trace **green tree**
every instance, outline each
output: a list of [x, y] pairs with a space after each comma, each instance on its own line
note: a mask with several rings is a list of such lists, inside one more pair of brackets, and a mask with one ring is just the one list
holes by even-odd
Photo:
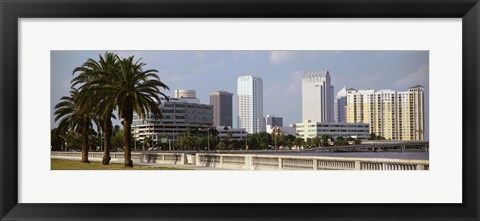
[[306, 145], [310, 147], [311, 146], [313, 146], [312, 138], [307, 138], [306, 143]]
[[385, 138], [381, 136], [376, 135], [373, 131], [370, 135], [369, 141], [370, 140], [385, 140]]
[[320, 146], [322, 141], [321, 142], [321, 138], [319, 137], [315, 137], [313, 138], [312, 139], [312, 145], [316, 147]]
[[290, 134], [286, 136], [285, 141], [286, 145], [290, 150], [295, 144], [296, 137], [293, 135]]
[[195, 139], [197, 137], [193, 137], [191, 134], [191, 132], [190, 128], [187, 128], [180, 136], [178, 142], [179, 145], [181, 150], [193, 149], [195, 148], [197, 143]]
[[277, 135], [275, 135], [277, 140], [277, 148], [281, 148], [280, 147], [284, 148], [285, 144], [286, 136], [285, 136], [281, 134]]
[[115, 125], [113, 128], [113, 133], [118, 133], [116, 132], [120, 131], [120, 126], [119, 125]]
[[[209, 135], [209, 139], [208, 137], [210, 144], [211, 147], [216, 147], [217, 145], [217, 139], [216, 139], [219, 133], [217, 129], [214, 127], [212, 128], [210, 128], [208, 133]], [[208, 143], [207, 144], [208, 146]]]
[[101, 146], [100, 145], [100, 138], [98, 134], [91, 134], [87, 137], [89, 137], [89, 140], [90, 150], [97, 150], [97, 147]]
[[57, 128], [53, 128], [52, 130], [51, 128], [51, 149], [55, 151], [61, 151], [64, 146], [64, 142], [65, 142], [64, 136], [63, 136], [58, 132]]
[[82, 136], [80, 133], [73, 131], [67, 131], [64, 136], [65, 136], [65, 148], [68, 150], [76, 150], [80, 149], [81, 151], [82, 143]]
[[112, 129], [112, 123], [111, 118], [116, 118], [113, 114], [116, 104], [114, 95], [111, 91], [105, 90], [100, 90], [109, 85], [114, 84], [113, 77], [120, 67], [119, 65], [118, 58], [115, 54], [106, 52], [104, 56], [99, 55], [98, 61], [90, 58], [79, 67], [78, 67], [73, 70], [73, 74], [79, 73], [72, 81], [72, 87], [79, 85], [81, 90], [79, 97], [79, 103], [82, 107], [90, 110], [95, 114], [104, 133], [104, 151], [102, 159], [102, 164], [105, 165], [109, 164], [111, 158], [110, 156]]
[[298, 149], [299, 147], [299, 149], [305, 145], [305, 140], [302, 138], [296, 138], [295, 141], [295, 147], [296, 145]]
[[230, 132], [228, 132], [227, 135], [227, 144], [230, 144], [231, 143], [233, 138], [233, 134]]
[[202, 148], [202, 138], [201, 140], [198, 136], [194, 136], [193, 138], [192, 136], [192, 146], [194, 150], [198, 150]]
[[152, 147], [152, 140], [150, 136], [146, 136], [143, 140], [143, 142], [142, 142], [144, 146], [144, 148], [148, 149], [148, 148]]
[[134, 55], [127, 58], [123, 58], [115, 56], [118, 65], [108, 78], [98, 78], [95, 84], [90, 85], [91, 89], [98, 92], [99, 95], [107, 97], [114, 102], [114, 106], [118, 111], [118, 115], [122, 120], [124, 135], [124, 167], [133, 167], [133, 163], [131, 159], [132, 142], [131, 127], [134, 111], [138, 114], [140, 118], [152, 117], [153, 118], [161, 118], [162, 114], [159, 105], [161, 101], [160, 96], [168, 100], [167, 96], [158, 88], [169, 89], [169, 87], [161, 81], [157, 74], [157, 70], [151, 69], [145, 70], [143, 69], [146, 64], [141, 62], [141, 59], [134, 61]]
[[258, 149], [267, 149], [268, 147], [271, 143], [272, 139], [270, 134], [265, 132], [260, 132], [253, 135], [256, 137], [257, 141]]
[[227, 145], [225, 141], [223, 140], [222, 140], [218, 143], [217, 147], [218, 149], [223, 150], [227, 148]]
[[113, 137], [111, 142], [111, 146], [116, 149], [124, 149], [124, 133], [123, 129], [121, 129], [115, 133]]
[[79, 94], [78, 89], [72, 88], [70, 92], [70, 96], [65, 96], [61, 98], [59, 103], [55, 107], [55, 122], [59, 121], [58, 127], [59, 133], [65, 133], [69, 131], [80, 131], [82, 138], [82, 148], [81, 163], [89, 163], [88, 156], [88, 140], [88, 132], [91, 127], [92, 129], [92, 123], [93, 117], [90, 111], [84, 108], [82, 108], [75, 102]]
[[329, 143], [332, 139], [333, 138], [329, 135], [324, 134], [324, 135], [321, 136], [321, 145], [323, 146], [327, 146], [331, 145]]
[[336, 139], [334, 143], [336, 146], [347, 145], [348, 145], [348, 141], [343, 138], [342, 136], [338, 136], [337, 138], [336, 136]]
[[258, 134], [248, 134], [247, 137], [247, 142], [249, 150], [257, 150], [259, 145], [258, 146], [257, 138]]
[[[168, 149], [169, 145], [168, 140], [168, 136], [164, 135], [163, 134], [160, 138], [161, 142], [160, 143], [160, 148], [163, 149]], [[161, 141], [165, 140], [166, 141], [165, 143]]]

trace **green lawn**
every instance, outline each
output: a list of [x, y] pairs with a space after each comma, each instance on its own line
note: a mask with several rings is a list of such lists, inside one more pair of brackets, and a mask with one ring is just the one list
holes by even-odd
[[82, 163], [78, 160], [69, 160], [51, 159], [51, 170], [182, 170], [181, 168], [163, 167], [157, 167], [140, 165], [136, 165], [132, 168], [127, 168], [122, 165], [124, 164], [116, 163], [112, 163], [109, 165], [101, 165], [101, 163], [92, 161], [89, 163]]

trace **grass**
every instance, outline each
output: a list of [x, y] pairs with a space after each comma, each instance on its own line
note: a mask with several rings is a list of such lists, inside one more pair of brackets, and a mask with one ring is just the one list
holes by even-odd
[[124, 167], [124, 165], [119, 163], [111, 163], [108, 165], [103, 165], [99, 162], [90, 161], [90, 163], [82, 163], [78, 160], [69, 160], [51, 159], [51, 170], [184, 170], [181, 168], [163, 167], [159, 167], [140, 165], [136, 165], [132, 168], [128, 167]]

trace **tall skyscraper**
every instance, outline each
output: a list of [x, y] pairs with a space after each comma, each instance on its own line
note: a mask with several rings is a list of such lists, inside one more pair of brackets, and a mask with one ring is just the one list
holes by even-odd
[[346, 112], [347, 98], [347, 94], [346, 89], [344, 86], [337, 94], [335, 101], [335, 122], [346, 122]]
[[347, 90], [347, 122], [352, 123], [370, 123], [370, 132], [383, 137], [388, 140], [424, 140], [424, 87], [417, 85], [403, 92], [396, 92], [392, 90], [381, 90], [377, 91], [371, 90], [357, 90], [352, 88]]
[[321, 71], [323, 72], [308, 73], [304, 73], [302, 81], [302, 111], [303, 121], [309, 120], [313, 122], [334, 122], [334, 87], [331, 83], [330, 75], [328, 71]]
[[232, 111], [232, 93], [225, 91], [217, 91], [210, 93], [210, 105], [213, 105], [213, 122], [214, 126], [226, 126], [231, 127], [233, 126], [232, 119], [233, 114]]
[[399, 115], [399, 121], [398, 125], [399, 129], [399, 139], [406, 140], [425, 140], [424, 133], [425, 126], [424, 109], [424, 87], [420, 85], [415, 86], [411, 87], [405, 92], [401, 92], [398, 97]]
[[248, 133], [253, 133], [260, 132], [261, 128], [261, 123], [263, 120], [263, 83], [261, 78], [254, 76], [240, 76], [237, 80], [237, 123], [239, 128], [245, 128]]

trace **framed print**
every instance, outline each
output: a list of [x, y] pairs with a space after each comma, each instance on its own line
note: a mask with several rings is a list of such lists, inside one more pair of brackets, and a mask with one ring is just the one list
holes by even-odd
[[432, 219], [479, 220], [478, 165], [479, 6], [478, 1], [342, 1], [266, 1], [250, 2], [224, 1], [49, 1], [1, 1], [1, 136], [1, 220], [53, 219], [70, 220], [115, 219], [138, 220], [234, 219], [257, 220], [287, 219], [302, 220], [358, 220], [362, 219], [423, 220]]

